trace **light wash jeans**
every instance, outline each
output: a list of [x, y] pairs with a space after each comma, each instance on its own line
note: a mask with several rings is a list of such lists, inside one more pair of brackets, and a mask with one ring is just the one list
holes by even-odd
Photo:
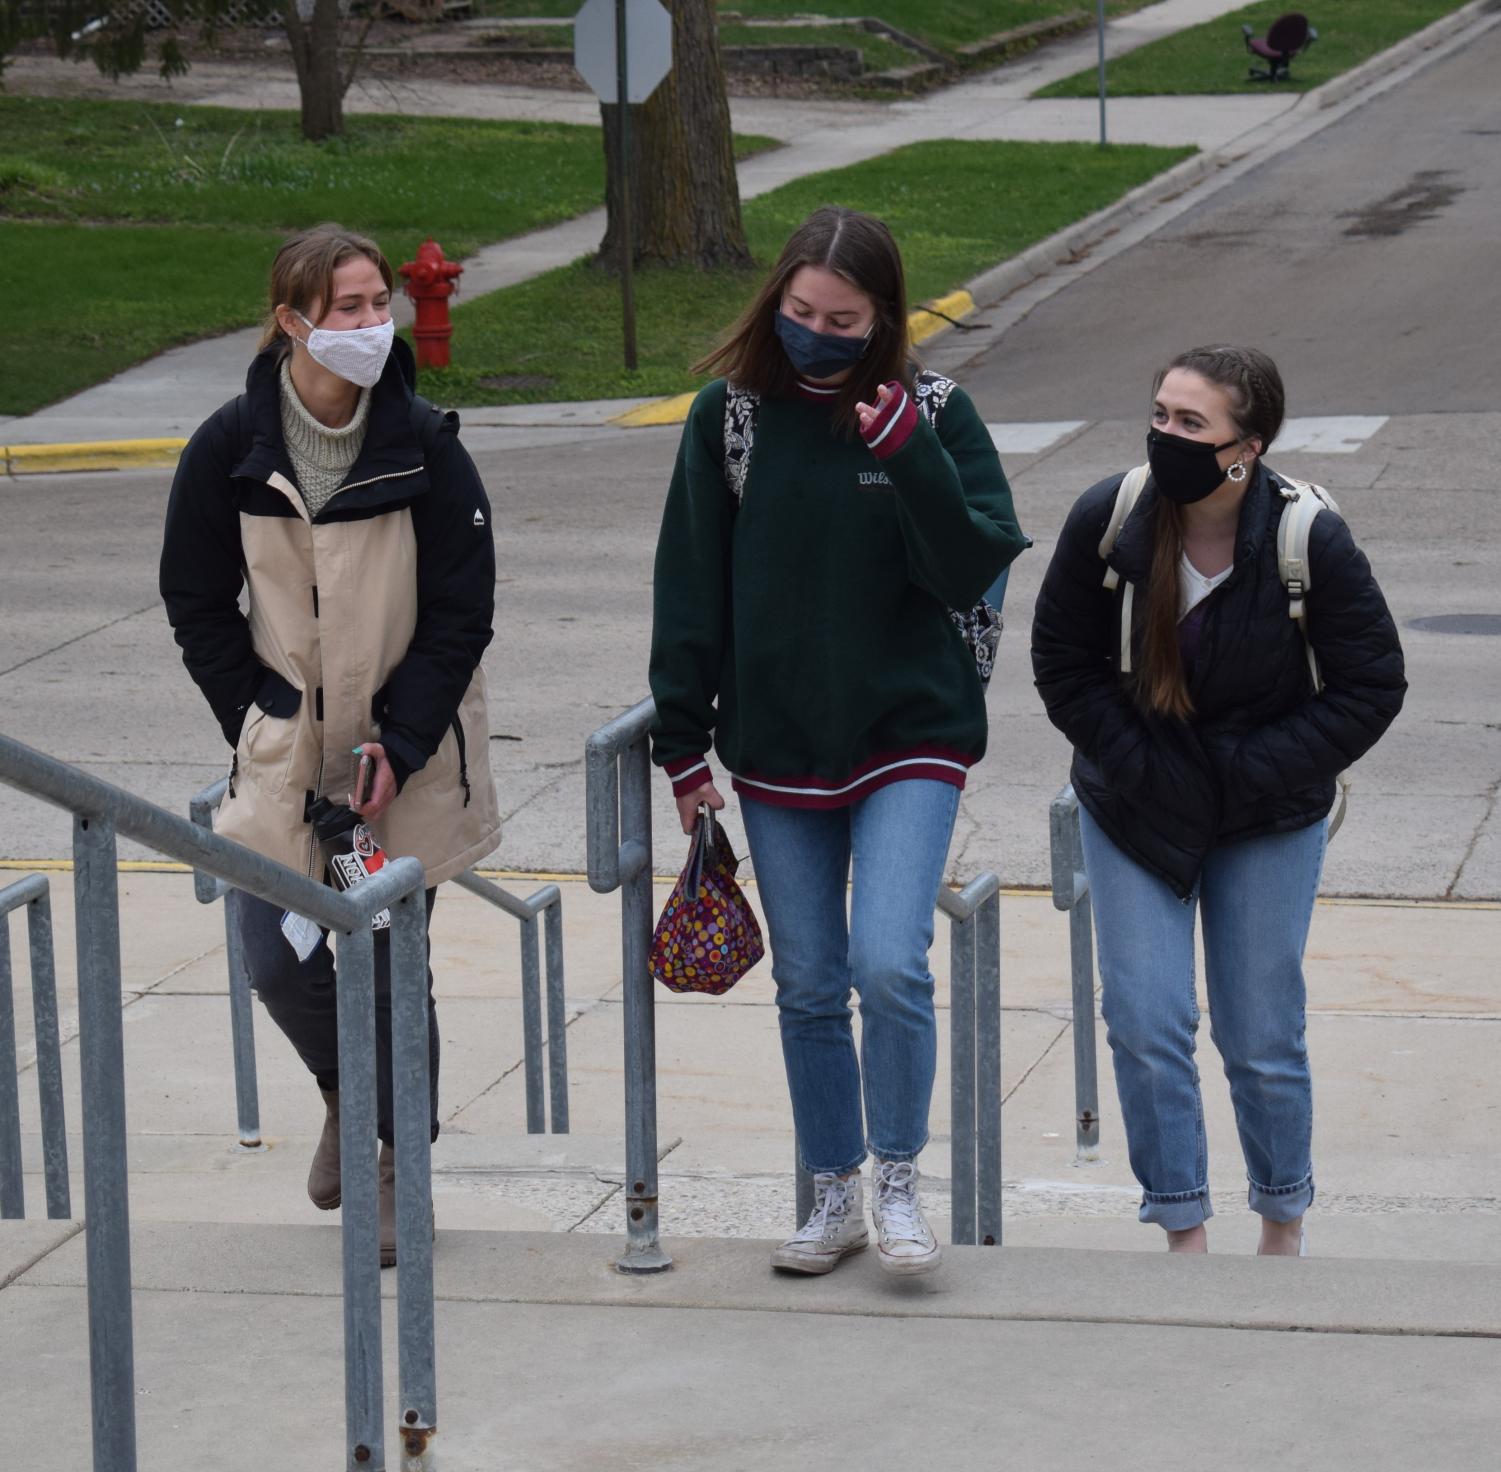
[[1212, 1216], [1203, 1114], [1196, 1063], [1195, 910], [1201, 910], [1212, 1037], [1228, 1078], [1248, 1179], [1250, 1208], [1269, 1220], [1283, 1222], [1300, 1218], [1314, 1199], [1311, 1157], [1312, 1095], [1305, 1039], [1305, 989], [1302, 960], [1327, 842], [1327, 824], [1217, 847], [1207, 857], [1195, 896], [1181, 902], [1166, 883], [1124, 855], [1081, 808], [1084, 856], [1098, 940], [1102, 1001], [1133, 1172], [1144, 1190], [1139, 1219], [1173, 1231], [1192, 1228]]
[[[928, 955], [934, 935], [934, 911], [961, 793], [952, 784], [908, 779], [889, 785], [850, 807], [826, 811], [791, 809], [743, 799], [741, 809], [768, 927], [784, 1057], [802, 1164], [812, 1172], [848, 1173], [863, 1163], [867, 1149], [881, 1160], [914, 1160], [927, 1142], [929, 1109], [936, 1065], [936, 1023]], [[860, 994], [861, 1050], [857, 1060], [849, 1002], [852, 988]], [[851, 881], [848, 920], [846, 916], [846, 880]]]

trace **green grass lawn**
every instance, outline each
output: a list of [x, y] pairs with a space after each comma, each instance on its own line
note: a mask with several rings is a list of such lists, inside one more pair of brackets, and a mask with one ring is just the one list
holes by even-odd
[[[819, 204], [835, 202], [877, 213], [890, 224], [903, 250], [913, 307], [953, 289], [979, 272], [1111, 202], [1193, 151], [1142, 146], [941, 141], [916, 144], [852, 167], [793, 182], [744, 205], [747, 233], [758, 261], [770, 263], [793, 228]], [[640, 369], [632, 375], [621, 367], [621, 315], [618, 279], [582, 261], [460, 307], [455, 310], [454, 368], [423, 373], [421, 389], [443, 404], [515, 403], [676, 393], [697, 386], [688, 366], [706, 351], [753, 293], [765, 268], [743, 273], [655, 269], [636, 275]]]
[[[751, 19], [785, 19], [809, 14], [833, 18], [876, 16], [938, 49], [951, 52], [961, 46], [1028, 23], [1094, 8], [1089, 0], [924, 0], [919, 6], [907, 0], [720, 0], [718, 8], [723, 14]], [[478, 0], [475, 14], [498, 19], [525, 18], [542, 13], [537, 0]], [[1150, 0], [1108, 0], [1106, 13], [1120, 13], [1139, 8]], [[552, 7], [554, 14], [570, 14], [579, 9], [576, 0], [563, 0]], [[801, 39], [801, 30], [781, 33], [789, 40]], [[757, 28], [768, 41], [777, 33]]]
[[[1249, 79], [1249, 67], [1263, 64], [1246, 51], [1241, 26], [1249, 22], [1260, 37], [1286, 7], [1277, 0], [1268, 0], [1169, 36], [1107, 63], [1107, 88], [1110, 95], [1133, 96], [1303, 91], [1322, 84], [1460, 7], [1466, 0], [1311, 0], [1303, 8], [1317, 32], [1319, 39], [1291, 64], [1292, 81], [1273, 84]], [[1037, 97], [1080, 97], [1097, 95], [1097, 73], [1089, 69], [1037, 91]]]
[[[722, 46], [766, 46], [786, 43], [804, 46], [841, 46], [860, 50], [866, 70], [874, 71], [910, 65], [922, 59], [917, 53], [884, 37], [853, 26], [811, 26], [786, 29], [727, 23], [720, 26], [719, 37]], [[572, 49], [574, 37], [572, 27], [540, 26], [518, 26], [491, 37], [486, 44]]]
[[[603, 154], [597, 128], [389, 117], [350, 117], [345, 137], [311, 145], [298, 136], [295, 114], [124, 102], [0, 97], [0, 256], [12, 281], [39, 282], [38, 290], [11, 290], [0, 321], [0, 414], [25, 414], [169, 347], [254, 323], [264, 310], [265, 283], [276, 245], [291, 230], [331, 218], [373, 235], [397, 266], [431, 233], [451, 257], [463, 257], [488, 243], [564, 220], [599, 205], [603, 192]], [[736, 140], [748, 153], [766, 142]]]

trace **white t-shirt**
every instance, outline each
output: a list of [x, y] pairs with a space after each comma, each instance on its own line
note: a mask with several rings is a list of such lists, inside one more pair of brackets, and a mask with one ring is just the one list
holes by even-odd
[[1221, 584], [1227, 579], [1233, 569], [1233, 564], [1212, 577], [1205, 577], [1192, 563], [1184, 552], [1180, 557], [1179, 577], [1180, 585], [1180, 603], [1179, 616], [1180, 620], [1205, 599]]

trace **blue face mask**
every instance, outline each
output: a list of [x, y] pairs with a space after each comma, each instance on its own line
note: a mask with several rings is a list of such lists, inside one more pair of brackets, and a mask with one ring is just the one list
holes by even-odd
[[814, 379], [828, 378], [860, 361], [867, 351], [874, 329], [859, 337], [815, 332], [778, 310], [775, 319], [775, 330], [790, 361], [801, 374]]

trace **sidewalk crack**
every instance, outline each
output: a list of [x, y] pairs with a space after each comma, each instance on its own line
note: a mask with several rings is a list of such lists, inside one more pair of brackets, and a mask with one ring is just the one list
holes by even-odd
[[1443, 896], [1447, 900], [1456, 898], [1455, 892], [1463, 876], [1464, 871], [1476, 851], [1481, 837], [1487, 825], [1495, 812], [1498, 794], [1501, 794], [1501, 778], [1492, 783], [1486, 794], [1487, 802], [1486, 809], [1477, 823], [1469, 843]]

